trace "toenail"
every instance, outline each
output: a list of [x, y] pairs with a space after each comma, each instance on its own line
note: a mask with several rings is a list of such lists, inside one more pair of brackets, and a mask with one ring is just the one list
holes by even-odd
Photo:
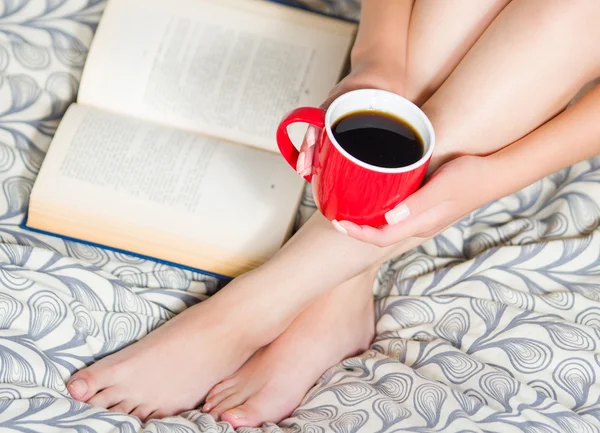
[[246, 413], [243, 410], [239, 409], [233, 409], [229, 411], [226, 412], [230, 415], [235, 419], [245, 418], [246, 417]]
[[77, 379], [68, 384], [68, 389], [73, 396], [76, 397], [80, 398], [84, 396], [88, 389], [88, 387], [85, 381], [80, 379]]

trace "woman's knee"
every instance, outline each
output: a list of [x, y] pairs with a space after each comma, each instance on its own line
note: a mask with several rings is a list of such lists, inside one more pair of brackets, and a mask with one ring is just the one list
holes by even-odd
[[582, 83], [593, 79], [600, 74], [600, 49], [598, 45], [600, 38], [600, 1], [596, 0], [551, 1], [541, 0], [534, 1], [528, 0], [519, 0], [516, 6], [527, 10], [527, 17], [532, 27], [541, 40], [547, 41], [553, 38], [557, 44], [553, 46], [539, 47], [543, 50], [559, 50], [564, 49], [570, 52], [564, 54], [565, 61], [570, 62], [573, 76], [579, 78]]

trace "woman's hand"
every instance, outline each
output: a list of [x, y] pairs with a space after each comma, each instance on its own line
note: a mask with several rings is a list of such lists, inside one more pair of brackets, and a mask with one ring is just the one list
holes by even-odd
[[[322, 109], [327, 109], [334, 100], [343, 94], [353, 90], [368, 88], [378, 89], [390, 91], [397, 94], [403, 95], [405, 90], [404, 85], [404, 67], [399, 63], [381, 56], [373, 56], [376, 58], [362, 59], [357, 61], [353, 61], [354, 66], [351, 73], [348, 75], [333, 88], [329, 94], [326, 100], [321, 106]], [[317, 138], [320, 131], [315, 126], [309, 126], [301, 147], [296, 169], [299, 174], [303, 177], [311, 173], [314, 150], [314, 146]]]
[[[487, 203], [513, 193], [558, 170], [596, 155], [600, 154], [600, 124], [598, 120], [600, 113], [600, 85], [577, 103], [523, 138], [488, 156], [461, 156], [442, 165], [422, 187], [385, 215], [389, 225], [380, 228], [362, 227], [347, 221], [342, 221], [333, 224], [352, 237], [368, 243], [380, 246], [388, 246], [411, 237], [429, 238], [437, 234], [469, 213]], [[565, 153], [565, 146], [574, 142], [578, 143]], [[573, 139], [573, 131], [578, 131], [577, 140]]]
[[389, 225], [378, 228], [358, 225], [348, 221], [333, 222], [337, 229], [356, 239], [375, 245], [383, 247], [391, 245], [411, 237], [428, 238], [432, 237], [482, 205], [504, 195], [503, 189], [488, 157], [467, 155], [459, 157], [441, 166], [422, 187], [385, 215]]

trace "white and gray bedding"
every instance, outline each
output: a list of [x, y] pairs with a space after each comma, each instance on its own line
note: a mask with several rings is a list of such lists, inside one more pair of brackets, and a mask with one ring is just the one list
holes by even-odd
[[[554, 174], [516, 194], [483, 207], [431, 241], [384, 266], [376, 283], [377, 339], [369, 351], [328, 370], [290, 418], [277, 425], [265, 424], [263, 431], [317, 432], [593, 432], [600, 431], [600, 224], [600, 157]], [[64, 383], [74, 371], [140, 338], [192, 304], [203, 300], [220, 286], [216, 280], [182, 270], [20, 229], [32, 184], [63, 111], [75, 97], [83, 64], [104, 2], [89, 0], [4, 0], [0, 2], [0, 284], [0, 432], [136, 432], [184, 433], [229, 431], [231, 427], [197, 411], [143, 425], [135, 418], [88, 406], [69, 399]], [[346, 3], [325, 2], [324, 7]]]

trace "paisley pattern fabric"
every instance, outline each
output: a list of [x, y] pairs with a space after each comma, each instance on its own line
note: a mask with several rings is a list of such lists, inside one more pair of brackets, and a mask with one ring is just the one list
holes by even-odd
[[[357, 433], [361, 432], [600, 432], [600, 201], [600, 158], [593, 158], [540, 181], [518, 193], [481, 208], [433, 240], [382, 267], [376, 286], [377, 338], [370, 351], [330, 368], [291, 417], [278, 425], [266, 424], [262, 431]], [[221, 286], [215, 279], [131, 257], [20, 230], [30, 190], [61, 115], [75, 96], [86, 55], [104, 5], [98, 0], [1, 0], [0, 11], [0, 430], [19, 432], [130, 432], [183, 433], [232, 431], [231, 427], [197, 411], [143, 425], [135, 418], [70, 401], [64, 383], [74, 371], [142, 337], [189, 306], [205, 299]], [[321, 9], [347, 7], [346, 13], [356, 13], [356, 1], [321, 1]], [[313, 204], [307, 194], [304, 205]]]

